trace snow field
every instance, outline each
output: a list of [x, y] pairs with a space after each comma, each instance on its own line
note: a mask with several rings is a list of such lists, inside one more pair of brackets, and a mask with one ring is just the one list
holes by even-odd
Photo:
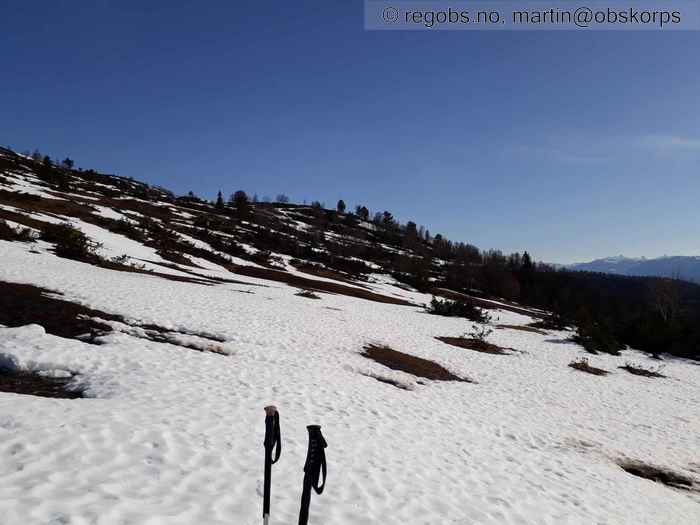
[[[328, 442], [329, 481], [325, 493], [312, 497], [310, 524], [579, 524], [602, 523], [697, 524], [700, 503], [690, 495], [626, 474], [614, 461], [631, 457], [687, 473], [700, 448], [699, 366], [670, 360], [664, 372], [669, 379], [641, 379], [616, 368], [630, 359], [647, 365], [653, 362], [631, 350], [622, 357], [591, 356], [591, 363], [614, 372], [602, 378], [574, 371], [566, 364], [583, 353], [579, 347], [562, 341], [568, 334], [554, 332], [547, 336], [513, 330], [496, 330], [490, 341], [523, 353], [494, 357], [436, 342], [435, 336], [459, 336], [471, 327], [467, 320], [430, 316], [419, 308], [396, 306], [329, 294], [316, 301], [294, 296], [296, 288], [221, 272], [220, 276], [268, 285], [263, 288], [229, 284], [204, 286], [102, 269], [46, 254], [31, 254], [29, 245], [0, 242], [0, 280], [35, 284], [64, 293], [67, 299], [146, 323], [226, 337], [227, 357], [112, 333], [98, 346], [46, 335], [39, 326], [0, 330], [0, 362], [20, 369], [72, 371], [91, 399], [59, 400], [0, 393], [0, 510], [4, 524], [120, 524], [259, 524], [261, 514], [264, 405], [275, 404], [280, 408], [283, 446], [282, 459], [273, 468], [272, 523], [296, 523], [309, 424], [319, 423]], [[478, 384], [422, 381], [361, 357], [362, 345], [371, 342], [390, 345], [394, 349], [438, 362], [456, 374], [474, 379]], [[398, 289], [383, 279], [374, 290], [428, 303], [430, 297]], [[413, 387], [407, 392], [362, 375], [367, 373], [395, 379]], [[499, 323], [525, 324], [530, 318], [499, 310]], [[244, 287], [255, 294], [237, 293]]]

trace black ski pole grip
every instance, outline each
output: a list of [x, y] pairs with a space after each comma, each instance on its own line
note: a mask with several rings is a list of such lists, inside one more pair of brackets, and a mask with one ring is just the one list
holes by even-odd
[[[308, 525], [309, 510], [312, 488], [319, 496], [324, 491], [327, 473], [327, 469], [325, 451], [327, 444], [321, 433], [321, 427], [317, 425], [306, 426], [309, 434], [309, 443], [306, 461], [304, 468], [304, 480], [299, 518], [299, 525]], [[323, 481], [319, 482], [322, 474]]]

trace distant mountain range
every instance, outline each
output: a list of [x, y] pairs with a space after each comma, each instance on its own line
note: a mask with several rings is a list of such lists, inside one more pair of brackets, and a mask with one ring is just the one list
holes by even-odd
[[621, 255], [595, 260], [590, 262], [567, 265], [565, 267], [571, 270], [607, 273], [619, 275], [640, 276], [676, 277], [689, 281], [700, 282], [700, 256], [667, 256], [656, 258], [628, 258]]

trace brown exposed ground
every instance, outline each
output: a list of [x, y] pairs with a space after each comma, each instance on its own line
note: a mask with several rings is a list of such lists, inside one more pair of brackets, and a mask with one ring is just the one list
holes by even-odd
[[[94, 318], [125, 324], [125, 331], [134, 337], [141, 337], [158, 342], [164, 342], [194, 350], [218, 353], [225, 353], [219, 344], [226, 341], [222, 338], [211, 334], [183, 330], [177, 331], [168, 329], [152, 324], [131, 323], [121, 316], [90, 308], [57, 297], [60, 293], [55, 292], [31, 285], [0, 281], [0, 324], [10, 327], [16, 327], [31, 324], [41, 325], [47, 333], [61, 337], [77, 339], [93, 344], [97, 343], [96, 338], [112, 331], [113, 327]], [[179, 335], [195, 336], [208, 341], [200, 344], [180, 341]], [[142, 329], [144, 335], [139, 335], [138, 331], [129, 331], [126, 327]]]
[[44, 327], [47, 333], [66, 338], [75, 338], [82, 335], [103, 333], [111, 330], [109, 326], [91, 319], [97, 317], [106, 320], [124, 322], [121, 317], [85, 307], [81, 305], [55, 297], [56, 293], [36, 286], [0, 281], [0, 324], [10, 327], [15, 327], [30, 324], [38, 324]]
[[370, 344], [365, 346], [362, 355], [392, 369], [402, 371], [420, 377], [431, 380], [442, 381], [450, 381], [473, 382], [466, 378], [462, 378], [453, 374], [442, 366], [432, 361], [407, 354], [394, 350], [387, 346], [381, 346]]
[[624, 366], [620, 366], [619, 368], [625, 370], [631, 374], [645, 377], [654, 378], [665, 378], [666, 376], [662, 374], [657, 370], [643, 368], [643, 367], [628, 363]]
[[574, 369], [594, 375], [600, 376], [604, 376], [609, 374], [610, 372], [603, 369], [591, 366], [586, 358], [579, 359], [581, 360], [572, 361], [568, 366]]
[[522, 307], [505, 304], [497, 304], [491, 301], [483, 299], [444, 288], [432, 288], [429, 293], [433, 295], [438, 296], [457, 301], [470, 301], [476, 306], [486, 309], [500, 309], [532, 317], [542, 317], [543, 313], [538, 311]]
[[461, 348], [472, 350], [483, 353], [498, 355], [511, 355], [505, 349], [491, 343], [477, 339], [460, 337], [435, 337], [435, 339], [447, 344]]
[[68, 387], [73, 378], [47, 378], [34, 373], [0, 368], [0, 392], [38, 396], [41, 397], [75, 399], [83, 397], [83, 393], [79, 390]]
[[502, 329], [510, 329], [539, 334], [540, 335], [548, 335], [546, 332], [530, 326], [514, 325], [502, 324], [498, 324], [495, 328]]
[[401, 299], [372, 292], [368, 290], [331, 282], [314, 280], [306, 278], [286, 272], [278, 270], [248, 266], [234, 265], [229, 265], [227, 268], [232, 272], [241, 275], [285, 283], [298, 288], [309, 289], [318, 292], [334, 293], [368, 300], [381, 303], [409, 306], [417, 306], [412, 303]]
[[295, 294], [297, 296], [306, 298], [311, 299], [320, 299], [322, 298], [313, 292], [314, 291], [308, 290], [301, 290]]
[[669, 469], [657, 467], [637, 461], [622, 461], [618, 463], [621, 468], [630, 474], [675, 488], [685, 490], [691, 490], [694, 492], [700, 492], [695, 486], [694, 480], [687, 476], [680, 474]]
[[359, 287], [364, 287], [360, 282], [353, 280], [350, 276], [337, 271], [315, 265], [307, 264], [302, 264], [294, 267], [299, 271], [314, 276], [330, 279]]

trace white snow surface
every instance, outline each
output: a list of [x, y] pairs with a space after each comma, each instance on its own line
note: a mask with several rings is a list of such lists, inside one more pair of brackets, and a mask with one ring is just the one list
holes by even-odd
[[[283, 446], [281, 461], [273, 467], [272, 524], [296, 524], [307, 443], [306, 424], [320, 424], [328, 444], [329, 480], [324, 494], [312, 496], [310, 524], [432, 524], [699, 524], [700, 502], [696, 496], [627, 474], [615, 462], [621, 459], [639, 460], [700, 478], [700, 367], [681, 360], [667, 360], [664, 380], [632, 376], [617, 368], [629, 360], [648, 366], [657, 363], [628, 350], [620, 357], [591, 355], [591, 364], [613, 371], [605, 378], [574, 371], [566, 365], [584, 353], [580, 347], [564, 341], [569, 334], [555, 331], [546, 336], [514, 330], [495, 330], [491, 342], [520, 351], [506, 356], [482, 354], [442, 344], [434, 336], [459, 336], [471, 327], [465, 320], [427, 315], [421, 308], [383, 304], [332, 294], [321, 294], [321, 301], [296, 297], [294, 288], [267, 281], [243, 294], [239, 284], [200, 285], [103, 269], [41, 253], [30, 253], [31, 245], [0, 241], [0, 280], [37, 285], [64, 293], [64, 298], [131, 319], [189, 332], [207, 332], [225, 338], [226, 355], [201, 352], [115, 333], [104, 337], [99, 346], [48, 335], [39, 325], [0, 329], [0, 365], [72, 379], [86, 389], [89, 399], [49, 399], [0, 392], [0, 522], [9, 525], [208, 525], [260, 524], [262, 512], [264, 405], [275, 404], [280, 409]], [[434, 361], [478, 383], [428, 381], [384, 367], [361, 356], [363, 345], [371, 342], [390, 345], [397, 350]], [[427, 304], [431, 297], [393, 287], [391, 279], [374, 276], [374, 290]], [[87, 231], [103, 243], [109, 252], [145, 256], [124, 240]], [[532, 320], [517, 313], [498, 311], [499, 323], [526, 324]], [[403, 391], [362, 374], [389, 378], [411, 388]], [[221, 277], [240, 278], [221, 269]]]

